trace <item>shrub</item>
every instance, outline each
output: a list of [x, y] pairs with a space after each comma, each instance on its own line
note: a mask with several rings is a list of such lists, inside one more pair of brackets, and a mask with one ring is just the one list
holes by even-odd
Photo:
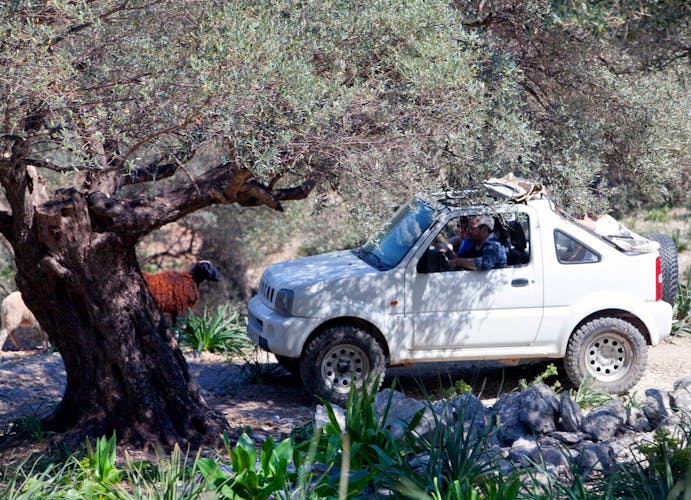
[[228, 313], [228, 305], [219, 307], [212, 315], [205, 306], [201, 314], [196, 314], [192, 310], [188, 310], [184, 326], [180, 329], [178, 334], [180, 343], [191, 347], [198, 351], [204, 351], [224, 353], [236, 355], [242, 354], [244, 350], [252, 345], [246, 335], [246, 318], [242, 317], [239, 312], [235, 311]]

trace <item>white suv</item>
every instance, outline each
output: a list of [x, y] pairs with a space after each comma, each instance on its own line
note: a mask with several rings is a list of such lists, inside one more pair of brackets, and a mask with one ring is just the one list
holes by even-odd
[[[519, 202], [511, 201], [467, 206], [447, 197], [418, 196], [402, 207], [379, 235], [363, 247], [304, 258], [272, 265], [263, 273], [258, 294], [249, 301], [248, 333], [253, 342], [273, 353], [282, 365], [300, 376], [309, 393], [343, 404], [352, 385], [382, 379], [386, 366], [437, 361], [492, 359], [510, 361], [541, 358], [564, 358], [567, 375], [575, 385], [590, 375], [597, 387], [614, 392], [626, 392], [640, 379], [647, 365], [647, 345], [654, 345], [670, 333], [676, 285], [664, 282], [663, 267], [676, 277], [676, 250], [669, 251], [669, 237], [656, 238], [664, 247], [643, 238], [640, 247], [602, 236], [559, 214], [545, 194]], [[450, 270], [434, 244], [450, 236], [460, 218], [479, 214], [491, 214], [495, 221], [495, 235], [508, 247], [508, 266], [485, 271]]]

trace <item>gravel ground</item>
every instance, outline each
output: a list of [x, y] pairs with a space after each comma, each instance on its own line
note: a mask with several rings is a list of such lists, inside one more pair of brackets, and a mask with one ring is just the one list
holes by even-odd
[[[207, 402], [225, 415], [234, 430], [250, 428], [257, 439], [269, 434], [278, 437], [310, 419], [314, 410], [314, 404], [302, 388], [298, 379], [291, 376], [268, 357], [262, 361], [260, 376], [247, 365], [229, 361], [221, 356], [208, 354], [196, 355], [188, 352], [187, 357], [191, 373], [198, 383]], [[23, 352], [5, 352], [0, 359], [0, 435], [6, 425], [22, 417], [46, 415], [59, 401], [65, 386], [65, 372], [59, 353]], [[449, 381], [463, 380], [471, 384], [486, 404], [492, 404], [499, 393], [511, 391], [517, 387], [520, 379], [531, 380], [544, 371], [547, 363], [535, 363], [513, 367], [507, 367], [494, 362], [457, 362], [453, 363], [421, 364], [411, 367], [389, 369], [383, 386], [391, 386], [395, 379], [396, 388], [414, 397], [421, 397], [424, 391], [436, 397], [442, 387], [449, 387]], [[674, 336], [666, 339], [657, 346], [649, 350], [649, 364], [645, 376], [633, 390], [639, 400], [644, 399], [644, 391], [648, 388], [670, 390], [675, 381], [685, 376], [691, 376], [691, 336]]]

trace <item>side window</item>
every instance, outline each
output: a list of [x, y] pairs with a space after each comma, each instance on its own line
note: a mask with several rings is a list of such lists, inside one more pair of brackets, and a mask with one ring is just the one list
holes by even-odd
[[591, 263], [600, 261], [600, 256], [578, 241], [566, 234], [559, 231], [555, 231], [554, 236], [556, 255], [559, 262], [563, 264]]
[[528, 264], [530, 260], [530, 226], [527, 214], [519, 213], [510, 218], [506, 218], [495, 225], [495, 234], [507, 248], [507, 266], [522, 266]]

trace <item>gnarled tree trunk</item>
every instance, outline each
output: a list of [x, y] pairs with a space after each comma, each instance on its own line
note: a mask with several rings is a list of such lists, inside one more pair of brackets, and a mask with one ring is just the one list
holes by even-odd
[[135, 253], [135, 242], [114, 233], [95, 231], [85, 198], [74, 190], [53, 201], [38, 207], [34, 213], [34, 230], [13, 241], [18, 272], [16, 279], [25, 301], [48, 333], [63, 358], [67, 375], [66, 391], [59, 407], [47, 422], [50, 428], [59, 430], [73, 429], [76, 440], [85, 435], [95, 437], [115, 430], [119, 438], [138, 446], [154, 442], [167, 446], [176, 442], [196, 446], [217, 441], [228, 425], [224, 418], [206, 406], [190, 376], [186, 362], [141, 277]]
[[[306, 196], [313, 185], [310, 180], [301, 188], [274, 191], [253, 181], [247, 172], [226, 164], [212, 169], [189, 185], [155, 197], [116, 198], [96, 189], [81, 191], [73, 188], [46, 194], [33, 167], [7, 163], [0, 171], [0, 181], [5, 189], [13, 213], [0, 212], [0, 230], [14, 248], [17, 270], [16, 281], [25, 301], [63, 357], [67, 378], [66, 390], [58, 409], [45, 421], [47, 428], [63, 432], [61, 439], [70, 446], [80, 443], [84, 437], [96, 437], [116, 431], [119, 440], [141, 447], [154, 443], [170, 448], [174, 443], [193, 446], [218, 443], [228, 424], [222, 416], [208, 407], [190, 376], [186, 362], [161, 313], [145, 285], [134, 251], [139, 240], [150, 231], [210, 204], [239, 203], [245, 205], [266, 204], [280, 210], [279, 199], [295, 199]], [[140, 176], [131, 176], [138, 182], [147, 179], [146, 171]]]

